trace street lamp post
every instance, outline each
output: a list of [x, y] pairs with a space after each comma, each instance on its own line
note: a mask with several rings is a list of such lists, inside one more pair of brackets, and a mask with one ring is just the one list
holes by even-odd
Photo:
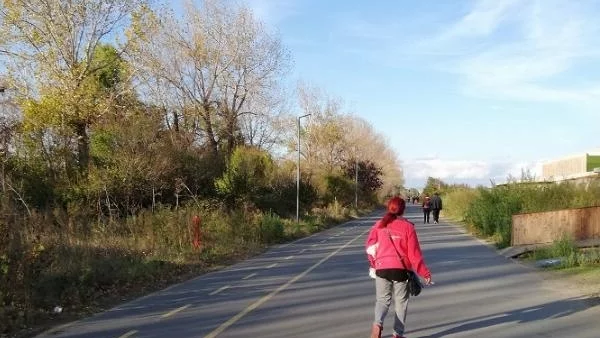
[[358, 211], [358, 160], [356, 157], [355, 162], [355, 207]]
[[299, 116], [297, 119], [297, 184], [296, 205], [296, 222], [299, 223], [299, 203], [300, 181], [300, 120], [303, 118], [310, 116], [312, 114], [304, 114], [306, 115]]
[[354, 147], [354, 152], [355, 180], [354, 184], [355, 196], [355, 202], [354, 200], [355, 207], [358, 211], [358, 163], [357, 150], [355, 145]]

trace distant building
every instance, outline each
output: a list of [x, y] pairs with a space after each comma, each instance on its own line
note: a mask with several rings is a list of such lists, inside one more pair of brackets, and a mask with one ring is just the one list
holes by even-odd
[[559, 181], [575, 179], [598, 175], [599, 174], [593, 172], [595, 168], [600, 168], [600, 152], [595, 153], [585, 153], [547, 162], [542, 165], [542, 180], [549, 181]]

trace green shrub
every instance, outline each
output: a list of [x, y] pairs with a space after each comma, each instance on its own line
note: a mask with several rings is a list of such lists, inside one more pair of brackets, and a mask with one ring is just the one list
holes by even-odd
[[464, 221], [466, 214], [469, 209], [471, 204], [480, 196], [480, 190], [462, 187], [449, 192], [444, 195], [444, 216], [446, 216], [459, 221]]
[[226, 170], [221, 178], [215, 180], [215, 186], [218, 193], [224, 198], [228, 205], [233, 206], [235, 202], [244, 201], [255, 203], [268, 191], [273, 181], [275, 169], [275, 165], [269, 153], [252, 147], [238, 147], [233, 152], [227, 164]]
[[512, 219], [512, 215], [522, 210], [522, 203], [518, 196], [512, 193], [510, 187], [499, 187], [492, 189], [479, 188], [479, 197], [472, 202], [466, 212], [465, 220], [474, 226], [482, 235], [495, 238], [500, 247], [504, 247], [510, 245]]
[[271, 214], [266, 214], [262, 216], [260, 223], [260, 235], [262, 243], [270, 244], [280, 242], [284, 237], [284, 226], [283, 222], [279, 216]]
[[570, 256], [575, 253], [576, 253], [577, 249], [573, 240], [573, 239], [567, 236], [562, 236], [561, 239], [554, 241], [552, 245], [548, 247], [540, 248], [533, 251], [532, 256], [535, 260], [547, 259], [552, 258], [565, 258]]
[[538, 183], [530, 182], [509, 184], [490, 188], [468, 189], [456, 189], [447, 193], [446, 198], [446, 211], [450, 217], [464, 220], [478, 233], [495, 241], [499, 247], [510, 246], [512, 222], [512, 215], [519, 213], [539, 212], [581, 207], [600, 205], [600, 182], [595, 181], [586, 186], [569, 183]]

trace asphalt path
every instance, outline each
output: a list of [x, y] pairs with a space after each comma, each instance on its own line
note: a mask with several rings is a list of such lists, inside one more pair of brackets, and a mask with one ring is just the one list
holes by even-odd
[[[176, 285], [86, 319], [55, 328], [37, 337], [91, 338], [226, 337], [231, 338], [254, 337], [328, 337], [363, 338], [368, 337], [372, 321], [374, 300], [374, 282], [368, 276], [368, 265], [364, 249], [367, 232], [382, 213], [375, 213], [294, 242], [276, 246], [259, 256]], [[423, 224], [418, 206], [408, 206], [406, 217], [415, 223], [426, 260], [436, 284], [423, 290], [422, 294], [410, 299], [406, 336], [411, 338], [422, 337], [563, 337], [600, 338], [600, 308], [598, 300], [575, 296], [573, 290], [558, 290], [545, 282], [539, 273], [530, 268], [498, 255], [493, 248], [463, 232], [459, 227], [449, 224]], [[392, 308], [384, 326], [384, 337], [391, 337]]]

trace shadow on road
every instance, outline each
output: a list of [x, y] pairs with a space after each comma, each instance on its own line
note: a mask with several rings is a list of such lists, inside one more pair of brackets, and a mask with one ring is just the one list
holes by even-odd
[[421, 337], [423, 338], [438, 338], [479, 329], [507, 323], [526, 323], [536, 321], [565, 317], [592, 307], [600, 305], [600, 297], [595, 297], [591, 298], [571, 298], [537, 305], [506, 312], [497, 313], [461, 321], [445, 323], [431, 326], [411, 331], [413, 335], [418, 332], [450, 326], [453, 326], [431, 335]]

